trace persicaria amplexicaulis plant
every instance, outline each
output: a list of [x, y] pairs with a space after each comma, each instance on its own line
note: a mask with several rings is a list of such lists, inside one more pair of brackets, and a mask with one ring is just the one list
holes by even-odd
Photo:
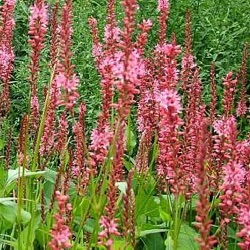
[[[100, 82], [101, 99], [99, 115], [93, 130], [86, 126], [89, 116], [89, 100], [83, 100], [80, 89], [82, 72], [75, 71], [74, 58], [73, 23], [75, 19], [72, 0], [49, 4], [43, 0], [35, 0], [30, 8], [28, 26], [30, 57], [28, 68], [30, 89], [30, 94], [27, 98], [28, 110], [23, 116], [19, 131], [14, 126], [9, 132], [4, 158], [4, 164], [0, 165], [0, 181], [4, 183], [0, 192], [0, 245], [5, 249], [119, 249], [214, 249], [250, 249], [250, 229], [249, 210], [250, 187], [249, 182], [250, 148], [247, 99], [248, 81], [247, 77], [248, 45], [244, 47], [242, 60], [238, 73], [231, 71], [218, 80], [216, 62], [211, 62], [210, 79], [203, 80], [201, 76], [203, 72], [195, 58], [192, 37], [192, 14], [188, 9], [185, 19], [185, 45], [179, 44], [179, 34], [168, 35], [167, 26], [172, 4], [167, 0], [160, 0], [155, 3], [158, 19], [149, 17], [141, 20], [137, 14], [140, 9], [141, 1], [131, 0], [120, 1], [123, 12], [122, 21], [116, 13], [118, 1], [109, 0], [107, 4], [107, 16], [102, 35], [98, 19], [91, 17], [87, 20], [77, 20], [88, 24], [93, 43], [91, 63], [95, 65]], [[15, 1], [5, 0], [1, 8], [0, 29], [0, 80], [2, 85], [0, 123], [7, 121], [10, 104], [10, 85], [14, 68], [13, 38]], [[51, 75], [48, 84], [41, 76], [44, 60]], [[16, 149], [10, 146], [15, 137], [19, 137]], [[154, 42], [149, 40], [152, 33], [158, 35]], [[208, 98], [204, 98], [209, 86], [211, 90]], [[40, 85], [46, 86], [42, 95]]]

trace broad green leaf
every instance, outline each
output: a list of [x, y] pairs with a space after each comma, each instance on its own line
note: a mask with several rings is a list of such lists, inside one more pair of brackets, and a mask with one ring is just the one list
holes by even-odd
[[146, 250], [165, 250], [164, 242], [160, 234], [158, 233], [154, 233], [156, 234], [149, 234], [142, 238], [141, 240], [143, 241], [144, 247], [143, 249]]
[[[97, 222], [93, 219], [87, 219], [83, 227], [84, 231], [86, 231], [90, 233], [93, 233], [96, 223]], [[78, 221], [77, 224], [79, 225], [81, 221]], [[79, 230], [79, 227], [77, 227], [77, 230]]]
[[45, 181], [44, 186], [44, 192], [45, 200], [49, 203], [51, 199], [51, 197], [54, 191], [54, 186], [56, 178], [57, 172], [48, 168], [45, 168], [45, 172], [43, 176]]
[[31, 214], [28, 212], [22, 209], [21, 210], [21, 222], [25, 224], [29, 222], [31, 218]]
[[145, 236], [149, 234], [154, 234], [159, 233], [166, 232], [169, 230], [167, 229], [152, 229], [148, 230], [145, 230], [141, 231], [139, 237], [141, 237]]
[[40, 246], [42, 246], [46, 245], [47, 242], [50, 236], [49, 233], [51, 228], [49, 228], [49, 226], [45, 224], [40, 224], [38, 229], [37, 229], [35, 234], [36, 236], [37, 241], [39, 242]]
[[[16, 203], [13, 201], [7, 200], [9, 201], [4, 201], [0, 202], [0, 214], [4, 219], [13, 224], [16, 223], [18, 214], [18, 208], [17, 203]], [[20, 218], [20, 223], [25, 224], [29, 222], [31, 218], [31, 217], [30, 213], [21, 208]]]
[[172, 218], [170, 214], [165, 212], [160, 206], [159, 208], [160, 216], [163, 221], [166, 222], [171, 222], [172, 220]]
[[164, 223], [159, 224], [143, 223], [140, 228], [142, 231], [154, 229], [166, 229], [166, 224]]
[[15, 224], [17, 215], [16, 212], [16, 208], [13, 206], [2, 203], [0, 205], [0, 216], [5, 220], [11, 223], [11, 224]]
[[17, 179], [21, 176], [22, 177], [39, 176], [44, 174], [46, 172], [44, 171], [40, 171], [32, 172], [22, 167], [20, 167], [18, 168], [13, 170], [11, 169], [8, 170], [8, 176], [6, 186], [10, 185], [13, 181]]
[[165, 246], [166, 246], [165, 250], [173, 250], [174, 246], [174, 242], [171, 236], [169, 234], [167, 238], [165, 241]]
[[153, 197], [145, 194], [140, 194], [140, 195], [136, 197], [136, 203], [135, 201], [136, 206], [136, 210], [135, 211], [136, 217], [142, 214], [145, 214], [146, 216], [157, 217], [159, 216], [159, 211], [158, 206]]
[[7, 201], [12, 201], [17, 200], [17, 198], [11, 197], [6, 197], [4, 198], [0, 198], [0, 203], [3, 203]]
[[57, 175], [57, 172], [48, 168], [45, 168], [45, 172], [43, 176], [44, 176], [44, 179], [52, 183], [54, 183]]
[[186, 224], [182, 224], [180, 231], [179, 237], [178, 240], [178, 250], [198, 250], [199, 248], [198, 244], [196, 241], [196, 239], [198, 236], [197, 232], [191, 227]]

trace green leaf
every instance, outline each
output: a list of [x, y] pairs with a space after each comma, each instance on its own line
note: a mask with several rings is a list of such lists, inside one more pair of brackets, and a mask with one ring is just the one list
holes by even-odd
[[133, 250], [133, 247], [129, 245], [128, 244], [125, 240], [117, 239], [118, 240], [114, 240], [113, 248], [111, 249], [117, 250], [124, 249], [129, 250]]
[[126, 146], [127, 150], [131, 156], [131, 153], [132, 155], [133, 150], [135, 147], [137, 143], [136, 141], [136, 137], [133, 131], [131, 126], [130, 125], [130, 121], [128, 125], [126, 128], [126, 136], [127, 140], [126, 141]]
[[142, 249], [147, 250], [154, 250], [152, 249], [159, 250], [165, 250], [164, 243], [164, 242], [160, 234], [158, 233], [154, 234], [150, 234], [145, 237], [142, 238], [141, 240], [142, 240], [144, 244], [144, 248]]
[[0, 216], [5, 220], [11, 223], [11, 224], [15, 224], [17, 215], [16, 212], [16, 208], [13, 206], [6, 204], [7, 203], [6, 201], [4, 205], [4, 203], [0, 203]]
[[[129, 171], [134, 167], [134, 163], [130, 161], [125, 159], [124, 157], [123, 159], [123, 163], [126, 169]], [[129, 155], [128, 158], [130, 158]]]
[[240, 240], [237, 236], [236, 234], [237, 232], [238, 231], [229, 226], [228, 229], [228, 238], [230, 238], [234, 240], [239, 241]]
[[170, 214], [165, 212], [160, 206], [159, 208], [160, 216], [163, 221], [166, 222], [171, 222], [172, 220], [172, 218]]
[[48, 168], [45, 168], [45, 172], [43, 176], [44, 176], [44, 179], [52, 183], [55, 183], [56, 175], [57, 177], [57, 172]]
[[29, 222], [31, 218], [31, 214], [28, 212], [22, 209], [21, 210], [21, 223], [25, 224]]
[[[3, 198], [1, 202], [0, 200], [0, 216], [7, 221], [13, 224], [17, 222], [18, 208], [17, 203], [16, 203], [13, 201], [7, 200], [3, 201]], [[31, 218], [31, 214], [23, 209], [21, 209], [20, 218], [20, 223], [25, 224], [29, 222]]]
[[64, 160], [65, 166], [67, 166], [69, 162], [70, 158], [70, 155], [68, 150], [66, 150], [64, 156]]
[[180, 231], [180, 232], [178, 240], [178, 250], [198, 250], [199, 248], [198, 244], [196, 241], [197, 236], [198, 238], [198, 233], [191, 227], [186, 224], [182, 224]]
[[54, 186], [57, 174], [57, 172], [48, 168], [45, 168], [45, 172], [43, 176], [45, 181], [43, 185], [44, 185], [44, 194], [46, 202], [50, 203], [51, 197], [54, 191]]
[[10, 185], [10, 184], [21, 176], [21, 177], [25, 177], [38, 176], [42, 175], [46, 172], [44, 171], [40, 171], [32, 172], [22, 167], [20, 167], [18, 168], [13, 170], [11, 169], [8, 170], [8, 176], [6, 186]]
[[12, 201], [17, 200], [17, 198], [11, 197], [6, 197], [4, 198], [0, 198], [0, 203], [3, 203], [7, 201]]
[[167, 229], [152, 229], [148, 230], [145, 230], [141, 231], [139, 236], [141, 237], [145, 236], [149, 234], [154, 234], [159, 233], [166, 232], [169, 230]]
[[174, 246], [174, 242], [171, 236], [169, 234], [167, 238], [165, 241], [165, 246], [166, 246], [165, 250], [173, 250]]
[[88, 208], [90, 204], [90, 198], [86, 197], [78, 197], [77, 196], [76, 201], [73, 212], [75, 216], [77, 216], [82, 217], [84, 213]]
[[141, 230], [145, 230], [158, 229], [166, 229], [166, 224], [164, 223], [159, 224], [143, 223], [141, 226]]
[[[19, 240], [21, 240], [23, 245], [23, 249], [29, 249], [30, 243], [30, 242], [34, 243], [37, 230], [39, 227], [40, 222], [41, 224], [41, 216], [38, 212], [36, 216], [35, 214], [35, 218], [32, 219], [31, 226], [31, 230], [29, 230], [29, 225], [26, 226], [21, 232], [18, 236], [17, 242]], [[29, 241], [26, 240], [28, 237]]]
[[159, 146], [157, 136], [155, 136], [154, 139], [152, 150], [150, 154], [150, 161], [149, 168], [151, 171], [153, 167], [158, 155], [159, 151]]
[[159, 215], [159, 211], [158, 206], [153, 197], [145, 194], [141, 194], [136, 197], [136, 202], [135, 200], [136, 207], [135, 211], [136, 217], [136, 219], [139, 215], [144, 214], [147, 216], [154, 217], [158, 217]]
[[84, 226], [83, 227], [84, 230], [90, 233], [93, 233], [94, 232], [95, 224], [95, 220], [91, 219], [87, 219], [87, 220]]

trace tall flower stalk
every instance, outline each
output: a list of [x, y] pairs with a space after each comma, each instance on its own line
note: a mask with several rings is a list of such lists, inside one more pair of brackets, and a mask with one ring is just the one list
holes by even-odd
[[70, 231], [70, 230], [66, 224], [65, 216], [66, 216], [67, 211], [71, 211], [72, 209], [71, 204], [67, 203], [68, 197], [69, 196], [63, 195], [58, 191], [56, 193], [56, 199], [58, 203], [58, 211], [59, 212], [54, 215], [55, 222], [52, 229], [50, 233], [52, 237], [51, 241], [49, 242], [49, 246], [51, 250], [55, 250], [70, 249], [71, 246], [70, 239], [72, 235]]
[[201, 250], [208, 250], [212, 249], [216, 242], [214, 235], [210, 235], [211, 225], [212, 227], [212, 222], [210, 218], [209, 219], [209, 214], [211, 207], [209, 203], [210, 192], [209, 187], [209, 182], [206, 174], [205, 167], [207, 155], [205, 154], [207, 153], [206, 146], [208, 141], [207, 138], [207, 125], [204, 119], [201, 123], [201, 127], [199, 135], [199, 139], [198, 154], [196, 164], [197, 164], [196, 168], [198, 175], [197, 182], [198, 180], [197, 188], [199, 197], [199, 201], [197, 202], [196, 209], [197, 213], [196, 218], [196, 223], [197, 221], [196, 227], [198, 228], [200, 235], [197, 241], [199, 242]]
[[71, 111], [79, 96], [77, 89], [79, 81], [78, 77], [76, 75], [73, 70], [74, 66], [71, 61], [72, 59], [72, 54], [71, 50], [72, 42], [72, 34], [73, 30], [72, 25], [72, 20], [73, 16], [72, 9], [72, 0], [66, 0], [62, 8], [61, 18], [61, 22], [59, 27], [58, 27], [60, 35], [60, 41], [59, 52], [60, 57], [58, 67], [58, 71], [55, 78], [55, 82], [60, 91], [60, 97], [57, 105], [63, 105]]
[[224, 90], [223, 103], [223, 107], [224, 115], [227, 117], [231, 114], [233, 113], [234, 103], [235, 94], [236, 90], [237, 79], [233, 79], [233, 72], [229, 72], [223, 80]]
[[166, 40], [167, 26], [167, 21], [169, 13], [169, 1], [167, 0], [158, 0], [158, 5], [157, 9], [159, 12], [159, 44], [162, 45], [164, 44]]
[[30, 108], [31, 118], [30, 125], [33, 130], [37, 129], [38, 127], [39, 115], [40, 111], [38, 95], [37, 86], [38, 77], [40, 68], [40, 58], [42, 50], [44, 47], [45, 37], [47, 30], [48, 20], [47, 11], [47, 7], [43, 0], [37, 0], [31, 8], [31, 11], [29, 21], [29, 37], [30, 35], [29, 43], [31, 47], [31, 53], [30, 57], [31, 59], [29, 68], [30, 70], [30, 79], [29, 77], [31, 90]]
[[246, 85], [247, 63], [249, 55], [248, 50], [249, 50], [249, 46], [247, 43], [244, 47], [242, 59], [242, 62], [239, 74], [239, 79], [241, 83], [240, 99], [237, 106], [237, 116], [243, 117], [246, 115], [247, 111], [247, 107], [246, 92]]
[[10, 80], [13, 69], [14, 53], [12, 46], [13, 30], [15, 26], [14, 13], [16, 2], [15, 0], [5, 0], [3, 5], [0, 11], [0, 78], [2, 86], [3, 86], [2, 91], [0, 94], [1, 103], [0, 106], [0, 116], [4, 115], [8, 112], [10, 104]]

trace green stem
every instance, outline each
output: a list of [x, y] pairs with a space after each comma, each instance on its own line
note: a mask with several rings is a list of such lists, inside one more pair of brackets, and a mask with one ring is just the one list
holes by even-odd
[[[49, 81], [49, 86], [46, 97], [43, 109], [43, 111], [40, 124], [38, 133], [36, 141], [35, 148], [33, 155], [33, 160], [31, 166], [31, 171], [33, 172], [37, 170], [38, 160], [39, 151], [41, 138], [42, 138], [44, 128], [48, 109], [50, 100], [50, 91], [52, 83], [54, 78], [55, 70], [53, 70], [51, 74], [50, 83]], [[33, 202], [31, 202], [29, 211], [31, 214], [31, 220], [29, 223], [28, 227], [27, 242], [30, 242], [31, 245], [32, 243], [30, 241], [31, 237], [32, 229], [33, 228], [34, 224], [36, 209], [34, 206]], [[29, 188], [28, 186], [30, 196], [29, 198], [30, 200], [35, 199], [36, 195], [32, 191], [35, 190], [35, 185], [33, 182], [32, 177], [29, 181]], [[25, 246], [27, 250], [29, 249], [28, 246], [29, 244]], [[41, 180], [38, 181], [41, 182]]]
[[174, 250], [177, 250], [178, 248], [178, 239], [180, 230], [181, 222], [180, 223], [181, 215], [180, 217], [181, 213], [181, 199], [179, 198], [182, 198], [178, 195], [179, 196], [175, 199], [174, 204], [174, 223], [173, 234], [174, 246]]
[[40, 144], [43, 133], [44, 128], [47, 114], [48, 109], [50, 101], [50, 91], [52, 83], [54, 78], [55, 70], [53, 70], [51, 76], [49, 84], [49, 86], [46, 97], [43, 109], [43, 111], [39, 128], [37, 137], [36, 142], [33, 158], [32, 164], [31, 167], [31, 171], [35, 171], [37, 168], [38, 159]]

